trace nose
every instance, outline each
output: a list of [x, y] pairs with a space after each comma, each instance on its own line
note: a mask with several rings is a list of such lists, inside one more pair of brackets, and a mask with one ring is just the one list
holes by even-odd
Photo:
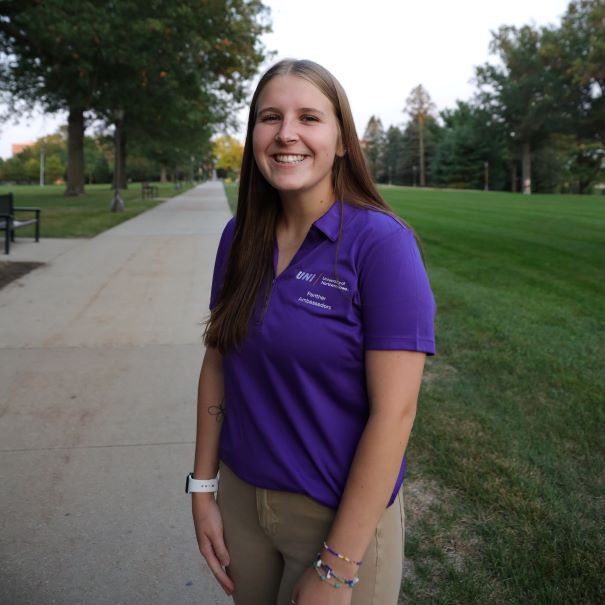
[[294, 127], [291, 121], [284, 119], [281, 123], [280, 127], [278, 131], [275, 136], [275, 141], [282, 144], [287, 144], [298, 140], [298, 136]]

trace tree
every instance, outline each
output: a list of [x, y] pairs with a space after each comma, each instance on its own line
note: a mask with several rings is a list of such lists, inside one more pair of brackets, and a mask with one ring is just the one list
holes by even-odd
[[29, 109], [40, 105], [45, 111], [54, 112], [64, 109], [68, 111], [69, 151], [68, 174], [66, 194], [78, 194], [83, 192], [83, 156], [84, 110], [92, 105], [92, 100], [96, 87], [96, 72], [94, 66], [98, 64], [105, 49], [102, 45], [102, 40], [109, 40], [109, 31], [101, 31], [109, 18], [103, 18], [100, 6], [82, 0], [66, 3], [55, 0], [40, 2], [29, 0], [7, 1], [3, 2], [3, 18], [0, 22], [0, 64], [3, 95], [14, 111], [18, 101], [24, 102]]
[[41, 170], [40, 172], [41, 160], [43, 164], [43, 177], [45, 183], [51, 183], [65, 177], [66, 163], [66, 145], [63, 131], [40, 138], [36, 142], [28, 146], [15, 156], [9, 159], [4, 165], [3, 171], [0, 175], [0, 180], [4, 179], [17, 182], [35, 183], [40, 182]]
[[574, 189], [581, 193], [588, 191], [597, 180], [603, 177], [603, 164], [605, 156], [605, 61], [605, 3], [601, 0], [575, 0], [570, 4], [559, 28], [544, 30], [541, 57], [547, 70], [553, 74], [547, 94], [554, 99], [554, 106], [557, 116], [557, 132], [566, 136], [567, 146], [572, 152], [568, 159], [569, 177], [575, 181]]
[[404, 147], [403, 133], [398, 127], [390, 126], [387, 131], [385, 137], [385, 146], [383, 156], [384, 166], [386, 174], [386, 179], [389, 184], [404, 184], [403, 169], [403, 163]]
[[[83, 140], [86, 111], [116, 126], [125, 151], [126, 139], [144, 134], [162, 141], [167, 148], [172, 136], [182, 135], [181, 147], [191, 152], [190, 135], [201, 132], [208, 137], [212, 126], [227, 118], [229, 108], [243, 99], [248, 82], [265, 56], [259, 37], [268, 29], [266, 8], [260, 0], [218, 0], [214, 2], [123, 0], [109, 3], [93, 3], [83, 0], [66, 3], [62, 0], [6, 0], [3, 4], [3, 17], [0, 21], [0, 72], [3, 90], [14, 110], [20, 100], [30, 108], [37, 104], [50, 112], [65, 108], [69, 113], [69, 153], [67, 194], [81, 194], [84, 181]], [[195, 125], [185, 123], [191, 116], [195, 116]], [[180, 128], [170, 130], [177, 120]], [[199, 124], [207, 125], [200, 132]]]
[[458, 101], [455, 109], [447, 109], [441, 112], [443, 126], [432, 166], [433, 176], [437, 185], [455, 188], [494, 189], [504, 189], [506, 185], [507, 164], [506, 147], [506, 133], [499, 122], [493, 119], [493, 116], [473, 103]]
[[369, 118], [363, 137], [363, 150], [367, 165], [374, 181], [377, 182], [383, 181], [385, 176], [384, 163], [385, 134], [381, 119], [373, 115]]
[[418, 157], [420, 169], [420, 187], [426, 186], [425, 157], [424, 141], [425, 131], [425, 125], [427, 118], [433, 114], [435, 106], [431, 99], [429, 94], [420, 83], [418, 86], [413, 89], [408, 97], [404, 111], [416, 122], [418, 135]]
[[106, 183], [110, 181], [111, 174], [108, 161], [108, 142], [101, 136], [94, 137], [85, 136], [84, 141], [85, 173], [86, 183]]
[[424, 180], [425, 186], [433, 181], [432, 167], [434, 155], [436, 151], [440, 137], [440, 128], [434, 116], [428, 115], [424, 120], [422, 128], [417, 120], [410, 120], [403, 130], [401, 144], [402, 154], [401, 158], [402, 164], [401, 168], [402, 172], [403, 183], [415, 186], [421, 185], [419, 165], [419, 150], [422, 145], [422, 158], [424, 162]]
[[[541, 56], [541, 32], [529, 26], [524, 26], [519, 29], [511, 26], [502, 26], [493, 35], [490, 47], [491, 52], [498, 55], [502, 62], [502, 65], [485, 64], [476, 69], [477, 82], [480, 88], [478, 98], [484, 110], [492, 113], [505, 124], [509, 137], [509, 146], [513, 151], [520, 148], [522, 161], [522, 180], [524, 193], [531, 194], [531, 152], [545, 142], [553, 129], [554, 102], [552, 97], [545, 92], [552, 89], [555, 76], [545, 68]], [[512, 189], [516, 190], [513, 182]]]
[[236, 139], [228, 135], [222, 135], [213, 142], [212, 152], [216, 160], [215, 166], [220, 177], [237, 178], [240, 172], [243, 153], [243, 145]]

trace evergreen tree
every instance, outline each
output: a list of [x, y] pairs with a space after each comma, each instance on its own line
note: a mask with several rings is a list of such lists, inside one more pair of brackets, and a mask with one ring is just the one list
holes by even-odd
[[369, 120], [365, 130], [362, 143], [365, 159], [373, 179], [376, 182], [383, 182], [385, 179], [384, 154], [386, 141], [384, 129], [380, 118], [372, 115]]
[[386, 176], [385, 181], [389, 184], [395, 184], [400, 185], [404, 183], [403, 169], [404, 143], [403, 133], [398, 127], [390, 126], [387, 131], [385, 137], [385, 146], [383, 158]]

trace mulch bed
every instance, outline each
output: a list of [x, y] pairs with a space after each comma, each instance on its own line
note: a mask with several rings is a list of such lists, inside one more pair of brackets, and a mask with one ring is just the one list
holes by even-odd
[[40, 262], [22, 262], [0, 261], [0, 289], [2, 288], [11, 282], [21, 277], [36, 268], [44, 264]]

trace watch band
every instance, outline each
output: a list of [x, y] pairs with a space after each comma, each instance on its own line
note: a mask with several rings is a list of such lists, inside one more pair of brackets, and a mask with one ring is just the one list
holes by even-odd
[[190, 494], [196, 492], [211, 492], [216, 493], [218, 490], [219, 477], [220, 473], [213, 479], [203, 480], [193, 479], [193, 473], [189, 473], [187, 476], [186, 485], [186, 493]]

